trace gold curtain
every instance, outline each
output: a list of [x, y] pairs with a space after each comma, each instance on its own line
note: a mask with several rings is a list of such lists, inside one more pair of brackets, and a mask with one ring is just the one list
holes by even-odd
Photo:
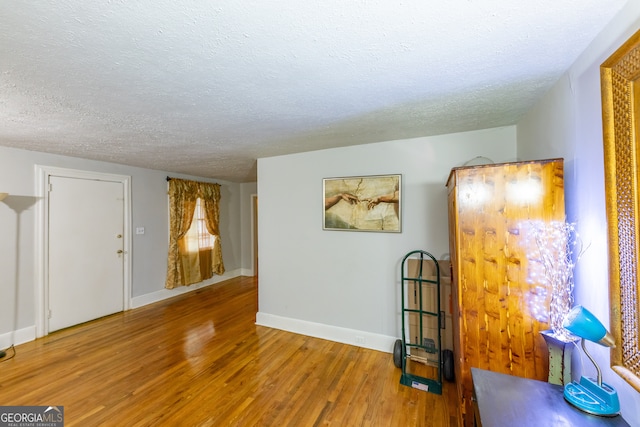
[[[165, 287], [169, 289], [200, 282], [212, 277], [214, 273], [220, 275], [224, 273], [224, 267], [219, 232], [219, 213], [220, 185], [173, 178], [169, 182], [170, 228], [167, 277]], [[191, 225], [198, 197], [204, 202], [205, 220], [209, 233], [214, 236], [214, 245], [211, 250], [199, 251], [188, 250], [185, 237]], [[209, 259], [199, 259], [205, 256]]]
[[213, 273], [221, 275], [225, 272], [222, 256], [222, 250], [219, 235], [219, 211], [220, 189], [219, 184], [201, 185], [202, 200], [204, 200], [205, 216], [207, 228], [210, 234], [216, 237], [214, 241], [214, 246], [212, 252], [212, 260], [211, 264]]

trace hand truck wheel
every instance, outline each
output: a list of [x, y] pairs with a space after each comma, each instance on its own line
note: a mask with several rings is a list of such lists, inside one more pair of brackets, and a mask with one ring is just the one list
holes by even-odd
[[452, 350], [445, 349], [442, 354], [443, 358], [443, 375], [446, 380], [450, 382], [453, 382], [455, 378], [454, 369], [454, 358]]
[[394, 344], [393, 359], [395, 367], [400, 368], [402, 368], [403, 350], [403, 341], [399, 339], [397, 339]]

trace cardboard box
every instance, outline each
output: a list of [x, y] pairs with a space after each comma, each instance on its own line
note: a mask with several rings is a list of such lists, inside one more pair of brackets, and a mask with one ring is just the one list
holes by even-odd
[[[438, 363], [438, 336], [439, 318], [435, 316], [409, 312], [409, 335], [405, 337], [410, 343], [424, 346], [427, 349], [409, 347], [409, 352], [412, 358], [425, 363]], [[422, 317], [422, 334], [420, 334], [420, 317]]]
[[[405, 308], [426, 311], [437, 315], [437, 285], [428, 281], [437, 282], [435, 263], [431, 260], [423, 260], [421, 266], [420, 260], [409, 258], [407, 262], [407, 269], [405, 273], [406, 283]], [[451, 265], [449, 260], [437, 260], [440, 272], [440, 311], [444, 313], [442, 321], [444, 327], [441, 331], [442, 349], [453, 349], [453, 334], [451, 290]], [[409, 334], [412, 343], [419, 343], [414, 338], [418, 335], [419, 329], [418, 322], [410, 318], [404, 320], [409, 326]], [[438, 323], [438, 319], [427, 321], [429, 329], [423, 331], [423, 337], [433, 338], [437, 343], [437, 333], [435, 329]], [[420, 307], [420, 283], [422, 288], [422, 307]], [[422, 356], [426, 357], [420, 349], [412, 349]], [[420, 278], [427, 281], [409, 280]], [[423, 319], [423, 327], [425, 322]]]
[[[406, 308], [418, 308], [419, 298], [418, 280], [410, 280], [420, 278], [424, 280], [436, 282], [437, 281], [435, 265], [432, 260], [424, 260], [422, 263], [422, 271], [420, 271], [420, 263], [418, 259], [409, 259], [407, 263], [407, 271], [404, 273], [408, 283], [406, 306]], [[451, 302], [450, 298], [451, 292], [451, 276], [450, 261], [446, 260], [439, 260], [438, 264], [440, 268], [440, 282], [441, 304], [441, 310], [451, 314]], [[432, 311], [437, 309], [434, 296], [437, 289], [435, 283], [427, 282], [423, 281], [423, 310]], [[428, 292], [424, 292], [425, 288]], [[427, 308], [432, 306], [432, 309]]]

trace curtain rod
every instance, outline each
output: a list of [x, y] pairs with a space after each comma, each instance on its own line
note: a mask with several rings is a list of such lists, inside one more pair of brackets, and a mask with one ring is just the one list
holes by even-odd
[[[166, 180], [167, 182], [172, 180], [173, 179], [181, 179], [179, 178], [175, 178], [168, 176], [166, 176]], [[216, 183], [211, 183], [203, 181], [202, 181], [203, 183], [212, 184], [218, 184]], [[199, 181], [192, 181], [195, 182], [201, 182]], [[183, 179], [183, 180], [188, 181], [188, 180]]]

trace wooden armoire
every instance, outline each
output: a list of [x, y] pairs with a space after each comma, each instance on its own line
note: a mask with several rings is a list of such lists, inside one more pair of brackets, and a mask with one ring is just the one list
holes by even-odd
[[530, 277], [529, 260], [536, 244], [526, 224], [531, 221], [565, 221], [563, 159], [543, 160], [461, 167], [453, 168], [447, 182], [448, 193], [450, 250], [452, 270], [452, 289], [454, 352], [454, 371], [464, 426], [473, 426], [472, 385], [471, 368], [474, 367], [516, 376], [546, 381], [548, 377], [548, 352], [544, 338], [538, 333], [548, 328], [548, 308], [550, 291]]

